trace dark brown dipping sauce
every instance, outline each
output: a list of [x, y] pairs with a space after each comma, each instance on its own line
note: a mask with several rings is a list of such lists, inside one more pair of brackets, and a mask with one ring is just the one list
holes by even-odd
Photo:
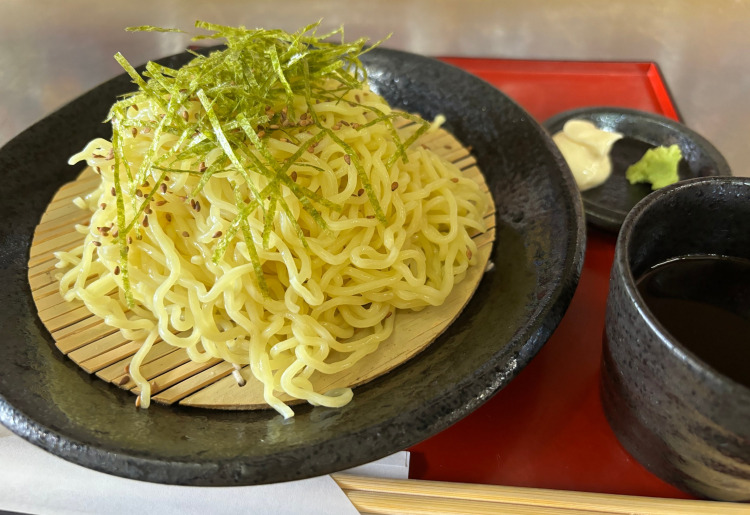
[[649, 309], [669, 333], [684, 346], [719, 372], [750, 388], [750, 260], [738, 258], [710, 256], [688, 256], [671, 260], [653, 267], [638, 279], [637, 286], [640, 293]]

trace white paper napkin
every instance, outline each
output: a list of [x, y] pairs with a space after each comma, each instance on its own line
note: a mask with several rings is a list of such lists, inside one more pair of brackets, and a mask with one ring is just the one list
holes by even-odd
[[[0, 509], [31, 514], [125, 514], [144, 513], [215, 514], [230, 513], [234, 515], [247, 513], [280, 514], [357, 514], [358, 512], [330, 476], [270, 485], [239, 487], [189, 487], [156, 484], [126, 479], [94, 471], [63, 460], [27, 442], [0, 425]], [[359, 475], [404, 479], [408, 478], [409, 452], [400, 452], [375, 462], [352, 469], [348, 472]]]

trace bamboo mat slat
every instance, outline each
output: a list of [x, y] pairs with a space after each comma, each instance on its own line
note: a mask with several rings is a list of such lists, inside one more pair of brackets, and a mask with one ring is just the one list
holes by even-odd
[[29, 277], [29, 283], [32, 290], [32, 297], [35, 299], [40, 298], [55, 292], [59, 292], [59, 285], [55, 283], [57, 280], [54, 276], [55, 271], [51, 270], [44, 273]]
[[86, 179], [68, 183], [60, 188], [59, 193], [55, 198], [63, 200], [66, 199], [71, 199], [77, 196], [85, 195], [94, 189], [98, 185], [99, 181], [96, 175], [92, 174]]
[[60, 218], [54, 218], [46, 222], [41, 230], [35, 233], [35, 241], [43, 242], [63, 234], [70, 233], [73, 226], [78, 225], [88, 225], [91, 217], [89, 213], [79, 209], [77, 214], [72, 214], [66, 217]]
[[90, 311], [79, 301], [75, 301], [70, 304], [77, 307], [72, 307], [64, 304], [57, 304], [47, 309], [39, 311], [40, 317], [44, 317], [47, 321], [45, 325], [52, 333], [84, 319], [91, 315]]
[[46, 295], [35, 299], [36, 306], [39, 312], [49, 309], [59, 304], [63, 304], [67, 302], [62, 298], [59, 292], [59, 288], [55, 287], [53, 290]]
[[[172, 351], [142, 366], [140, 370], [146, 380], [151, 381], [168, 371], [190, 361], [189, 357], [183, 349], [173, 349]], [[121, 370], [119, 375], [109, 381], [120, 386], [125, 389], [133, 389], [136, 385], [128, 373], [125, 373]]]
[[[217, 358], [213, 358], [205, 362], [201, 363], [197, 362], [189, 361], [160, 375], [151, 382], [152, 394], [156, 393], [176, 385], [214, 366], [223, 362], [223, 361]], [[133, 388], [132, 391], [136, 394], [140, 393], [140, 388]]]
[[118, 364], [123, 372], [130, 361], [130, 359], [138, 350], [141, 346], [141, 342], [135, 341], [127, 341], [124, 345], [114, 348], [95, 357], [79, 363], [79, 366], [89, 373], [97, 373], [97, 376], [106, 380], [110, 380], [98, 373], [104, 368]]
[[229, 363], [223, 361], [215, 365], [192, 376], [157, 394], [153, 399], [158, 402], [162, 402], [166, 404], [172, 404], [232, 373], [234, 367]]
[[100, 355], [115, 348], [125, 344], [129, 341], [119, 332], [119, 331], [100, 339], [86, 346], [70, 352], [68, 355], [71, 359], [77, 363], [83, 362]]

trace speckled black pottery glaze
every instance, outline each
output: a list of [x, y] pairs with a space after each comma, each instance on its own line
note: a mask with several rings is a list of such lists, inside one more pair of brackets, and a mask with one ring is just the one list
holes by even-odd
[[641, 200], [652, 191], [650, 184], [630, 184], [624, 175], [628, 167], [638, 161], [650, 147], [678, 144], [683, 156], [678, 169], [680, 180], [719, 175], [731, 176], [731, 171], [724, 157], [708, 140], [679, 122], [657, 114], [637, 110], [614, 107], [588, 107], [560, 113], [543, 122], [550, 134], [560, 131], [568, 120], [579, 119], [592, 122], [601, 129], [623, 134], [623, 138], [614, 144], [610, 153], [612, 165], [612, 175], [603, 185], [582, 192], [585, 213], [588, 223], [612, 232], [618, 232], [628, 212]]
[[635, 280], [649, 268], [671, 258], [693, 254], [711, 254], [750, 258], [750, 178], [717, 177], [693, 179], [659, 190], [637, 205], [627, 218], [618, 237], [608, 299], [602, 377], [602, 398], [607, 418], [623, 446], [640, 462], [656, 475], [682, 489], [703, 497], [732, 501], [750, 500], [750, 389], [717, 372], [672, 338], [646, 307], [635, 285]]
[[[1, 190], [0, 215], [0, 326], [4, 331], [0, 354], [0, 421], [20, 436], [61, 457], [94, 469], [139, 480], [188, 485], [246, 485], [292, 480], [328, 473], [374, 460], [424, 440], [471, 412], [516, 376], [543, 345], [564, 314], [576, 287], [582, 264], [585, 235], [581, 200], [568, 169], [547, 134], [527, 113], [492, 86], [452, 66], [408, 53], [379, 49], [364, 56], [373, 87], [397, 107], [418, 112], [429, 119], [442, 112], [448, 119], [447, 128], [473, 149], [498, 208], [498, 234], [491, 258], [496, 268], [486, 275], [461, 317], [423, 353], [389, 373], [356, 389], [353, 402], [339, 410], [298, 406], [295, 418], [285, 421], [274, 411], [228, 412], [153, 405], [147, 410], [135, 410], [132, 395], [89, 375], [61, 354], [37, 317], [27, 280], [27, 262], [34, 228], [56, 189], [79, 174], [80, 168], [67, 166], [67, 158], [95, 137], [109, 137], [109, 127], [101, 123], [116, 96], [133, 88], [126, 76], [120, 76], [91, 91], [18, 136], [0, 151]], [[177, 67], [189, 58], [184, 54], [160, 61]]]

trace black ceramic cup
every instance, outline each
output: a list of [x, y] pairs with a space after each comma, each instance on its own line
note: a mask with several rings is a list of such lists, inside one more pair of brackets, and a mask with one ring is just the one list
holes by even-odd
[[684, 181], [653, 193], [637, 204], [627, 217], [618, 236], [607, 304], [605, 338], [603, 353], [601, 393], [605, 413], [617, 437], [628, 452], [654, 474], [683, 490], [702, 497], [732, 501], [750, 501], [750, 388], [720, 373], [671, 336], [646, 305], [636, 286], [636, 280], [651, 267], [680, 256], [709, 254], [750, 259], [750, 177], [710, 177]]

